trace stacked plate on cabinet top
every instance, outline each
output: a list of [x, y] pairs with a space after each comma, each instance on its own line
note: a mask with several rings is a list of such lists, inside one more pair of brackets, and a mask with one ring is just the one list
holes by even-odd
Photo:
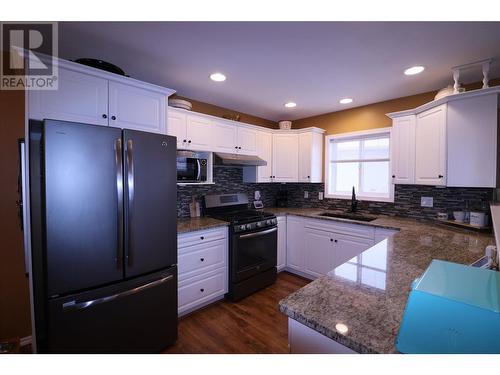
[[180, 99], [169, 99], [168, 104], [169, 102], [169, 106], [171, 106], [177, 108], [188, 110], [190, 111], [192, 108], [192, 103], [186, 100]]

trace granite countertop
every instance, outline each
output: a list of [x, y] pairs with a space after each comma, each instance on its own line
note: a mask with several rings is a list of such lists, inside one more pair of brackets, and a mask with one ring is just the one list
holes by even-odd
[[[391, 237], [378, 243], [358, 256], [356, 261], [343, 264], [280, 301], [280, 310], [291, 318], [360, 353], [396, 353], [395, 342], [412, 281], [423, 273], [433, 258], [466, 264], [471, 263], [483, 255], [486, 246], [495, 242], [492, 235], [476, 233], [406, 218], [380, 216], [374, 222], [360, 224], [365, 225], [398, 229], [399, 231]], [[277, 215], [295, 215], [328, 220], [349, 221], [316, 216], [322, 209], [300, 209], [266, 208], [266, 211], [273, 212]]]
[[229, 224], [228, 222], [208, 217], [200, 217], [196, 218], [182, 218], [178, 219], [177, 224], [177, 232], [178, 234], [195, 231], [208, 229], [218, 227], [224, 226], [228, 226]]

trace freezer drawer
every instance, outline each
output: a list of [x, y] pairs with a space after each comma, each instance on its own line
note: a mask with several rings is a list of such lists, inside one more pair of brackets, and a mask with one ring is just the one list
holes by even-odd
[[56, 353], [152, 353], [159, 352], [169, 345], [174, 343], [177, 337], [177, 268], [173, 267], [167, 270], [126, 282], [92, 291], [50, 300], [49, 305], [47, 352]]

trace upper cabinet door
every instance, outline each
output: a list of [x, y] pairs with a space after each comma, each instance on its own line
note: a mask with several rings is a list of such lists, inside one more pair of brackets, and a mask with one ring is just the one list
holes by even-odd
[[298, 177], [298, 182], [310, 182], [311, 178], [311, 171], [312, 163], [311, 159], [312, 153], [312, 133], [308, 132], [299, 134], [299, 144]]
[[238, 130], [237, 126], [233, 123], [226, 122], [222, 120], [218, 120], [213, 122], [213, 146], [215, 151], [217, 151], [229, 153], [233, 153], [237, 152], [237, 138]]
[[416, 140], [415, 157], [416, 161], [415, 172], [415, 183], [425, 185], [446, 185], [446, 104], [442, 105], [421, 113], [417, 115], [416, 124]]
[[298, 146], [299, 146], [297, 134], [273, 134], [273, 174], [275, 182], [298, 182]]
[[257, 182], [271, 182], [272, 180], [272, 150], [272, 133], [265, 132], [261, 131], [256, 133], [256, 140], [257, 154], [259, 157], [267, 162], [267, 166], [261, 166], [257, 167]]
[[186, 135], [187, 143], [187, 148], [194, 150], [209, 151], [213, 150], [213, 124], [211, 120], [204, 117], [192, 114], [188, 114], [187, 117]]
[[177, 138], [177, 149], [184, 149], [187, 145], [186, 131], [187, 123], [187, 114], [179, 110], [168, 108], [167, 111], [167, 134], [173, 136]]
[[391, 152], [392, 180], [394, 184], [413, 184], [415, 180], [415, 127], [416, 119], [414, 115], [398, 117], [393, 120], [393, 124], [391, 132]]
[[243, 154], [250, 155], [257, 155], [257, 131], [242, 126], [238, 126], [238, 152]]
[[165, 121], [165, 104], [167, 99], [165, 95], [159, 93], [136, 87], [109, 81], [109, 125], [116, 127], [166, 134]]
[[58, 89], [42, 91], [33, 90], [29, 91], [29, 118], [38, 120], [52, 119], [106, 126], [108, 125], [108, 80], [60, 68], [59, 75]]

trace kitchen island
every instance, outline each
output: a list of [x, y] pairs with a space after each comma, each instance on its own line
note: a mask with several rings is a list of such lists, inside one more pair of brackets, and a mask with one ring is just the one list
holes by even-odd
[[[397, 229], [397, 233], [364, 251], [356, 257], [332, 270], [325, 276], [319, 278], [279, 302], [280, 310], [289, 317], [290, 326], [308, 328], [322, 340], [326, 338], [334, 340], [341, 350], [335, 352], [380, 353], [396, 353], [395, 342], [412, 282], [423, 273], [433, 258], [466, 264], [471, 263], [483, 255], [486, 246], [495, 243], [492, 235], [475, 233], [447, 227], [441, 224], [396, 217], [381, 216], [372, 222], [356, 224]], [[349, 220], [329, 218], [318, 215], [325, 210], [315, 209], [283, 209], [265, 209], [280, 215], [294, 215], [326, 220], [345, 221]], [[291, 353], [302, 351], [294, 349], [294, 343], [291, 342]]]

